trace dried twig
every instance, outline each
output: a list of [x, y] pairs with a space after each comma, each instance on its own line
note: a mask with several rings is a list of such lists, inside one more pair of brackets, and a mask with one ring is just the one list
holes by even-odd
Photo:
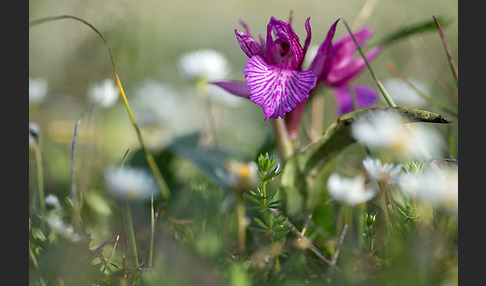
[[345, 235], [346, 237], [347, 230], [349, 226], [346, 224], [343, 228], [340, 238], [334, 252], [333, 256], [331, 260], [332, 264], [335, 266], [337, 259], [339, 255], [340, 249], [344, 241]]

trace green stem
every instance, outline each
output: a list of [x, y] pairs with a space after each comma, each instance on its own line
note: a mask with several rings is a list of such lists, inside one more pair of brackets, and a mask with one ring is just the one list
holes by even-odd
[[364, 53], [358, 43], [353, 34], [346, 21], [343, 18], [343, 22], [346, 28], [354, 42], [357, 48], [357, 49], [361, 56], [364, 60], [369, 71], [376, 83], [385, 100], [390, 107], [396, 107], [396, 105], [391, 97], [388, 93], [385, 88], [372, 69], [370, 64], [366, 58]]
[[134, 231], [133, 226], [129, 202], [125, 200], [122, 203], [122, 207], [124, 222], [128, 240], [132, 267], [136, 269], [135, 273], [135, 277], [137, 284], [135, 285], [140, 285], [140, 279], [138, 271], [139, 266], [137, 250]]
[[441, 39], [448, 58], [449, 63], [452, 73], [456, 87], [457, 89], [458, 85], [458, 73], [457, 68], [454, 62], [448, 43], [446, 39], [445, 34], [439, 22], [435, 16], [433, 16], [434, 21], [438, 29], [439, 33]]
[[42, 161], [41, 150], [39, 141], [36, 141], [34, 147], [35, 145], [35, 149], [36, 159], [38, 188], [39, 202], [40, 207], [41, 225], [41, 229], [44, 233], [45, 229], [45, 218], [46, 220], [45, 211], [45, 200], [44, 189], [43, 170]]
[[152, 194], [151, 201], [151, 233], [150, 240], [149, 253], [148, 264], [148, 268], [152, 268], [153, 257], [154, 239], [155, 222], [154, 209], [153, 196]]
[[102, 40], [104, 44], [108, 51], [112, 65], [113, 70], [117, 84], [121, 94], [123, 101], [128, 113], [132, 124], [136, 132], [139, 142], [144, 153], [150, 168], [156, 179], [159, 186], [161, 190], [162, 195], [164, 199], [168, 199], [170, 195], [170, 191], [163, 177], [152, 156], [147, 150], [144, 143], [140, 130], [134, 118], [129, 105], [118, 75], [113, 55], [107, 41], [100, 31], [88, 22], [80, 18], [74, 16], [68, 15], [62, 15], [60, 16], [46, 17], [29, 22], [29, 28], [46, 22], [64, 19], [70, 19], [78, 21], [86, 25], [94, 31]]
[[285, 161], [293, 155], [295, 150], [291, 140], [288, 133], [287, 127], [286, 127], [284, 119], [280, 118], [279, 118], [272, 120], [272, 121], [275, 137], [276, 142], [281, 154], [283, 160]]
[[236, 207], [237, 230], [238, 240], [238, 251], [239, 255], [243, 255], [245, 251], [246, 237], [246, 233], [245, 212], [244, 199], [243, 194], [239, 194], [238, 197]]

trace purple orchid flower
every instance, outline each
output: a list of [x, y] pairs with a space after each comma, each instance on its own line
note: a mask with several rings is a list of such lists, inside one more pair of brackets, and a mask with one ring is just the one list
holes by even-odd
[[303, 48], [300, 44], [299, 39], [290, 24], [272, 17], [267, 27], [266, 42], [260, 34], [258, 43], [254, 38], [245, 23], [239, 21], [245, 29], [245, 33], [235, 30], [236, 36], [241, 48], [249, 58], [244, 69], [246, 83], [231, 81], [215, 82], [213, 83], [236, 95], [246, 97], [263, 108], [265, 119], [283, 117], [300, 103], [308, 98], [311, 90], [316, 86], [317, 78], [313, 71], [301, 71], [301, 65], [310, 42], [310, 18], [306, 19], [305, 26], [307, 35]]
[[[356, 55], [357, 49], [355, 44], [350, 35], [345, 36], [333, 44], [332, 41], [339, 18], [331, 27], [324, 41], [320, 46], [316, 55], [309, 68], [315, 73], [318, 78], [318, 82], [334, 90], [339, 115], [342, 115], [353, 110], [352, 94], [348, 84], [366, 68], [366, 64], [363, 58]], [[377, 95], [371, 87], [357, 85], [352, 89], [356, 100], [357, 107], [360, 108], [372, 105], [376, 102]], [[372, 31], [366, 28], [362, 28], [353, 34], [360, 47], [373, 35]], [[365, 54], [366, 59], [370, 62], [378, 55], [382, 48], [380, 45], [372, 49]]]
[[[285, 117], [287, 128], [291, 138], [295, 140], [302, 112], [309, 96], [319, 83], [334, 90], [339, 116], [353, 110], [352, 94], [359, 109], [376, 103], [377, 95], [370, 87], [357, 85], [350, 90], [349, 85], [350, 81], [357, 77], [366, 67], [365, 60], [356, 55], [356, 47], [350, 35], [345, 36], [335, 43], [332, 42], [339, 19], [334, 22], [327, 34], [310, 66], [308, 71], [302, 71], [301, 66], [311, 40], [310, 18], [306, 19], [305, 26], [307, 34], [303, 47], [299, 44], [299, 39], [290, 24], [276, 19], [272, 17], [267, 27], [267, 35], [266, 42], [263, 36], [259, 34], [259, 42], [252, 36], [247, 25], [240, 20], [240, 24], [245, 28], [245, 33], [235, 30], [236, 36], [242, 50], [249, 58], [244, 69], [244, 73], [246, 82], [236, 81], [220, 81], [212, 83], [235, 95], [248, 98], [253, 102], [262, 106], [267, 120], [269, 118]], [[373, 34], [371, 30], [364, 28], [354, 33], [355, 38], [361, 47]], [[383, 47], [375, 47], [365, 54], [368, 61], [374, 60]], [[275, 36], [273, 40], [272, 31]]]

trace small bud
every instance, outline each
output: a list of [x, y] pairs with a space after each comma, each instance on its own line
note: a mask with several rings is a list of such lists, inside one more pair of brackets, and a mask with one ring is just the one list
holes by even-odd
[[366, 213], [365, 215], [365, 219], [368, 226], [371, 227], [374, 223], [376, 220], [376, 214], [370, 214]]

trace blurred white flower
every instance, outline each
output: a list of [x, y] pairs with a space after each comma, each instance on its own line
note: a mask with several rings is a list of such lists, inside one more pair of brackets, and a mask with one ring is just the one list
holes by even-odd
[[34, 147], [37, 143], [39, 139], [39, 128], [37, 124], [35, 123], [29, 123], [29, 145], [30, 147]]
[[399, 115], [394, 113], [382, 111], [371, 116], [357, 119], [351, 126], [351, 132], [353, 137], [361, 143], [375, 150], [388, 152], [393, 155], [404, 161], [409, 161], [415, 159], [429, 159], [434, 152], [440, 151], [440, 137], [436, 130], [419, 123], [411, 123], [406, 121]]
[[105, 182], [106, 186], [111, 193], [113, 195], [117, 198], [123, 200], [141, 201], [148, 200], [154, 195], [154, 197], [158, 194], [156, 180], [145, 170], [140, 168], [126, 167], [109, 167], [105, 173]]
[[[401, 106], [418, 107], [424, 107], [428, 102], [422, 97], [413, 89], [406, 83], [402, 80], [397, 78], [392, 78], [387, 80], [383, 84], [388, 92], [397, 104]], [[430, 87], [423, 82], [415, 79], [409, 79], [410, 83], [423, 93], [428, 95], [430, 91]]]
[[87, 91], [87, 96], [88, 102], [96, 106], [107, 108], [113, 106], [117, 102], [119, 94], [119, 90], [117, 86], [112, 79], [106, 79], [98, 83], [89, 85]]
[[179, 59], [177, 64], [183, 76], [190, 80], [195, 80], [197, 81], [202, 80], [206, 81], [221, 80], [229, 73], [230, 69], [227, 59], [223, 54], [217, 51], [209, 49], [203, 49], [183, 54]]
[[406, 196], [410, 198], [429, 202], [435, 205], [439, 205], [452, 212], [457, 212], [458, 206], [458, 170], [453, 168], [435, 169], [426, 168], [423, 172], [417, 174], [411, 173], [406, 173], [399, 176], [399, 185], [401, 190]]
[[180, 110], [175, 90], [170, 85], [161, 83], [151, 80], [147, 80], [137, 87], [134, 92], [134, 97], [131, 105], [133, 110], [134, 116], [138, 124], [142, 125], [157, 125], [164, 122], [174, 122]]
[[29, 76], [29, 105], [33, 104], [37, 104], [41, 102], [45, 99], [47, 92], [48, 88], [48, 84], [46, 80], [42, 78], [30, 78]]
[[258, 166], [255, 162], [251, 162], [245, 163], [234, 160], [232, 160], [227, 163], [226, 169], [227, 171], [226, 183], [229, 189], [233, 191], [240, 192], [244, 192], [256, 188], [259, 178]]
[[47, 222], [49, 226], [54, 232], [71, 241], [76, 242], [81, 240], [81, 236], [77, 233], [74, 230], [73, 226], [64, 222], [61, 217], [55, 214], [53, 215], [48, 215], [47, 220]]
[[45, 199], [45, 202], [46, 206], [50, 207], [54, 212], [59, 213], [62, 211], [62, 208], [58, 198], [54, 195], [53, 194], [49, 194]]
[[353, 178], [342, 177], [335, 173], [334, 173], [329, 176], [327, 183], [327, 189], [330, 196], [337, 201], [346, 204], [350, 205], [354, 205], [368, 201], [372, 199], [376, 194], [374, 189], [365, 187], [365, 179], [360, 176]]
[[362, 163], [369, 176], [375, 180], [383, 186], [386, 186], [397, 183], [399, 174], [401, 171], [402, 167], [401, 163], [396, 166], [392, 165], [394, 164], [388, 163], [382, 164], [381, 160], [377, 158], [373, 159], [368, 157], [368, 158], [364, 159]]

